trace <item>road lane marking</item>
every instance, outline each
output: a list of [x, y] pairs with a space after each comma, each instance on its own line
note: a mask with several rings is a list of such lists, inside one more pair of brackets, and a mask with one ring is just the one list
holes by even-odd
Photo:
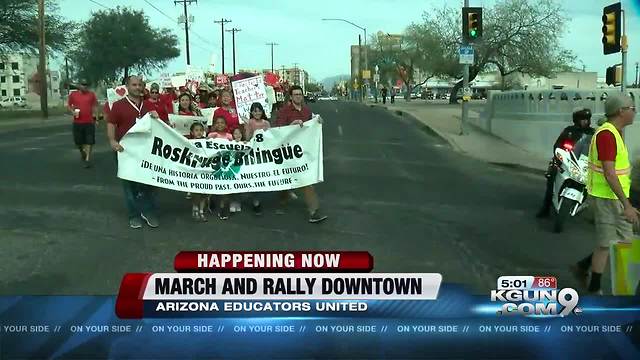
[[338, 127], [338, 131], [340, 136], [343, 136], [343, 130], [340, 124]]

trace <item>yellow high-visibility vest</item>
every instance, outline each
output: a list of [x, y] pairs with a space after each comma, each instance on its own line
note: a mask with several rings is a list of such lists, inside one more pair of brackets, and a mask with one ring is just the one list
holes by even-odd
[[603, 131], [609, 131], [614, 135], [616, 142], [616, 147], [615, 170], [625, 195], [628, 199], [629, 195], [631, 182], [630, 172], [631, 174], [631, 165], [629, 160], [628, 151], [623, 139], [616, 127], [609, 122], [606, 122], [598, 128], [591, 140], [589, 155], [589, 165], [587, 185], [588, 193], [594, 197], [610, 199], [617, 199], [617, 197], [610, 187], [604, 175], [602, 164], [598, 159], [598, 154], [596, 138], [599, 133]]

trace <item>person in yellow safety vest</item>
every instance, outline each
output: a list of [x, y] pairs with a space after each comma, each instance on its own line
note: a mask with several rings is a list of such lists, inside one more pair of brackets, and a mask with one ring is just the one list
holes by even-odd
[[[633, 99], [627, 95], [610, 95], [605, 102], [605, 113], [607, 120], [596, 131], [591, 141], [589, 156], [589, 166], [587, 182], [587, 188], [594, 214], [597, 241], [597, 245], [591, 254], [571, 267], [571, 272], [578, 281], [590, 294], [602, 294], [601, 285], [601, 277], [607, 263], [609, 252], [609, 247], [612, 242], [631, 242], [633, 234], [633, 225], [638, 225], [638, 210], [633, 207], [629, 200], [629, 195], [631, 179], [630, 175], [631, 169], [628, 151], [622, 133], [624, 128], [632, 123], [636, 112]], [[592, 277], [588, 283], [589, 273]]]

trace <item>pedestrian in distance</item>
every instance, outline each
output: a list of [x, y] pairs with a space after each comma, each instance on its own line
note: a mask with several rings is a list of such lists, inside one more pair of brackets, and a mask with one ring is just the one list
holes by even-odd
[[[140, 119], [149, 112], [151, 117], [160, 121], [156, 112], [143, 102], [142, 95], [143, 89], [141, 76], [131, 76], [126, 79], [126, 83], [128, 94], [124, 98], [119, 100], [114, 103], [110, 112], [107, 127], [107, 133], [111, 148], [117, 153], [127, 151], [119, 142], [124, 136], [136, 123]], [[157, 210], [154, 187], [149, 185], [133, 182], [135, 181], [122, 180], [125, 199], [129, 220], [129, 226], [134, 229], [142, 228], [142, 219], [151, 227], [155, 228], [160, 225], [156, 216]]]
[[630, 163], [628, 151], [623, 134], [624, 128], [632, 124], [636, 113], [636, 109], [632, 98], [627, 95], [610, 95], [605, 101], [605, 115], [608, 119], [596, 131], [591, 141], [589, 156], [589, 168], [587, 178], [587, 188], [594, 214], [595, 224], [596, 246], [592, 253], [571, 267], [571, 271], [581, 285], [591, 294], [602, 294], [601, 283], [601, 278], [607, 264], [610, 244], [617, 242], [628, 243], [632, 241], [634, 225], [638, 226], [638, 210], [634, 208], [629, 200], [630, 184]]
[[96, 109], [98, 104], [96, 94], [88, 89], [89, 83], [86, 79], [82, 79], [78, 85], [78, 90], [71, 93], [68, 98], [67, 107], [69, 111], [73, 114], [73, 134], [74, 142], [80, 153], [82, 162], [85, 168], [89, 168], [92, 166], [91, 161], [92, 149], [95, 142], [95, 129]]
[[382, 96], [382, 100], [383, 104], [387, 104], [386, 103], [388, 92], [387, 88], [383, 86], [381, 92]]
[[[199, 222], [207, 222], [208, 220], [205, 214], [205, 209], [209, 209], [209, 202], [210, 196], [207, 194], [191, 194], [192, 200], [192, 217], [194, 221]], [[190, 127], [190, 138], [195, 140], [196, 139], [205, 139], [205, 129], [203, 124], [198, 122], [194, 122]]]
[[390, 101], [392, 105], [395, 101], [396, 91], [395, 87], [392, 87], [391, 90]]
[[[283, 107], [279, 112], [276, 122], [277, 126], [297, 125], [303, 127], [305, 122], [312, 119], [312, 113], [310, 108], [304, 104], [304, 95], [303, 90], [299, 85], [295, 85], [290, 88], [291, 102]], [[313, 185], [302, 187], [302, 189], [309, 214], [308, 221], [311, 223], [320, 223], [328, 218], [320, 211], [318, 198]], [[290, 197], [289, 191], [282, 191], [280, 194], [280, 204], [277, 213], [284, 214], [287, 202]]]

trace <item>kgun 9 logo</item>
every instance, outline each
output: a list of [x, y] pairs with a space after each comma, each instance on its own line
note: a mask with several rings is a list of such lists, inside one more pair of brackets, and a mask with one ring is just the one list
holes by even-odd
[[576, 290], [571, 288], [566, 288], [559, 290], [554, 289], [550, 290], [527, 289], [509, 290], [491, 290], [491, 302], [503, 302], [501, 309], [497, 311], [497, 315], [518, 315], [533, 316], [537, 315], [556, 316], [564, 317], [572, 313], [578, 314], [582, 312], [578, 305], [579, 296]]

